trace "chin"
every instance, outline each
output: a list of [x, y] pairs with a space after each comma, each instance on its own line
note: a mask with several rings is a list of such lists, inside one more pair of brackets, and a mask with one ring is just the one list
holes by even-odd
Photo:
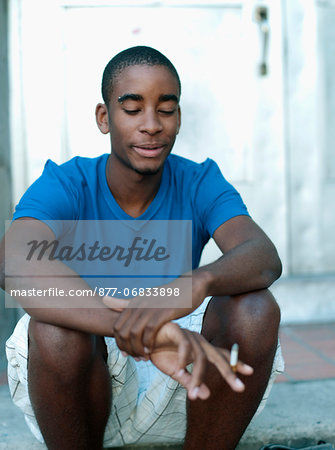
[[161, 167], [153, 168], [140, 168], [134, 167], [135, 172], [136, 172], [141, 175], [156, 175], [161, 169]]
[[132, 164], [132, 169], [137, 173], [141, 175], [155, 175], [159, 173], [162, 169], [164, 164], [164, 162], [160, 161], [156, 161], [156, 164], [153, 160], [150, 165], [142, 162], [142, 163]]

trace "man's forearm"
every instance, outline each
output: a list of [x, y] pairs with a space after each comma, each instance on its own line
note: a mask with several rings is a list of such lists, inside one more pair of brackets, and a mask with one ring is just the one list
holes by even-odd
[[[29, 266], [29, 274], [26, 274], [22, 265], [22, 257], [17, 256], [7, 263], [12, 267], [19, 264], [22, 268], [19, 275], [3, 277], [5, 281], [2, 286], [25, 310], [32, 317], [37, 320], [55, 325], [104, 336], [113, 336], [113, 325], [120, 313], [111, 310], [104, 305], [100, 296], [96, 295], [89, 285], [73, 271], [63, 264], [57, 261], [51, 262], [36, 263], [32, 262]], [[50, 273], [58, 274], [53, 277]], [[34, 270], [34, 263], [37, 269]]]
[[[201, 267], [192, 272], [195, 280], [200, 274], [207, 287], [205, 287], [207, 296], [222, 295], [232, 295], [239, 294], [269, 287], [281, 274], [281, 263], [276, 250], [271, 242], [267, 242], [254, 240], [250, 240], [243, 243], [229, 251], [213, 263]], [[202, 276], [206, 273], [206, 277]]]

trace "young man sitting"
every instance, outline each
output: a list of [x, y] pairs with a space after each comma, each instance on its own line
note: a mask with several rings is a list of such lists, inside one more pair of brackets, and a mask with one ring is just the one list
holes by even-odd
[[[179, 102], [181, 93], [179, 76], [171, 62], [159, 52], [149, 47], [140, 46], [128, 49], [115, 56], [105, 68], [102, 83], [103, 101], [96, 106], [96, 121], [101, 133], [110, 134], [111, 153], [95, 158], [76, 157], [61, 165], [48, 161], [41, 176], [26, 192], [17, 206], [6, 240], [6, 275], [26, 258], [27, 243], [36, 237], [47, 242], [60, 238], [62, 231], [50, 225], [50, 221], [192, 221], [192, 271], [165, 284], [183, 293], [182, 297], [162, 295], [138, 295], [129, 300], [94, 293], [90, 296], [51, 299], [46, 296], [36, 296], [26, 304], [18, 297], [26, 311], [7, 343], [9, 366], [9, 384], [14, 402], [23, 410], [27, 422], [34, 435], [52, 450], [90, 450], [136, 443], [183, 442], [186, 450], [234, 449], [262, 401], [282, 363], [278, 342], [279, 308], [268, 288], [281, 274], [281, 264], [274, 245], [249, 215], [238, 193], [224, 178], [215, 162], [209, 159], [199, 164], [171, 153], [181, 122]], [[63, 274], [53, 278], [53, 286], [66, 292], [94, 288], [60, 260], [44, 260], [42, 267], [37, 258], [28, 262], [38, 276], [6, 277], [6, 290], [22, 288], [49, 289], [50, 274]], [[223, 253], [219, 260], [199, 268], [200, 253], [211, 236]], [[240, 357], [235, 372], [230, 365], [230, 349], [234, 343], [239, 343]], [[5, 260], [2, 256], [2, 279], [4, 288]], [[190, 289], [182, 289], [192, 274]], [[181, 246], [180, 255], [187, 251]]]

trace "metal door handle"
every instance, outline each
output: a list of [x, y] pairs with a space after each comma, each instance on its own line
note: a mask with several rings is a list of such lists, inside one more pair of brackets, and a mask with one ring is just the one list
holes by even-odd
[[262, 45], [261, 57], [261, 61], [259, 65], [259, 71], [260, 75], [264, 76], [268, 74], [268, 69], [267, 58], [268, 54], [269, 34], [270, 30], [268, 18], [269, 14], [268, 13], [268, 8], [265, 6], [258, 6], [255, 11], [255, 19], [259, 26], [261, 35]]

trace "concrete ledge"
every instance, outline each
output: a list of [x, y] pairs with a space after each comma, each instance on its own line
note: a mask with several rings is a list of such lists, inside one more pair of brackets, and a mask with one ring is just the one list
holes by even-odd
[[335, 275], [316, 275], [314, 276], [302, 276], [282, 277], [272, 285], [270, 289], [273, 293], [280, 306], [282, 315], [281, 324], [312, 323], [322, 323], [335, 321]]
[[[314, 445], [320, 440], [335, 444], [335, 403], [334, 399], [335, 385], [335, 379], [310, 381], [294, 383], [275, 383], [265, 409], [250, 425], [236, 450], [257, 450], [264, 445], [270, 443], [278, 443], [298, 448]], [[0, 386], [0, 450], [46, 450], [45, 446], [38, 443], [31, 434], [27, 427], [20, 411], [11, 402], [7, 386]], [[157, 445], [133, 446], [123, 447], [129, 450], [182, 450], [182, 445]]]
[[335, 403], [334, 399], [335, 379], [324, 379], [326, 380], [309, 381], [290, 383], [278, 383], [274, 385], [266, 407], [262, 413], [252, 421], [237, 448], [239, 450], [255, 450], [268, 443], [276, 443], [299, 448], [314, 445], [320, 440], [335, 444]]

